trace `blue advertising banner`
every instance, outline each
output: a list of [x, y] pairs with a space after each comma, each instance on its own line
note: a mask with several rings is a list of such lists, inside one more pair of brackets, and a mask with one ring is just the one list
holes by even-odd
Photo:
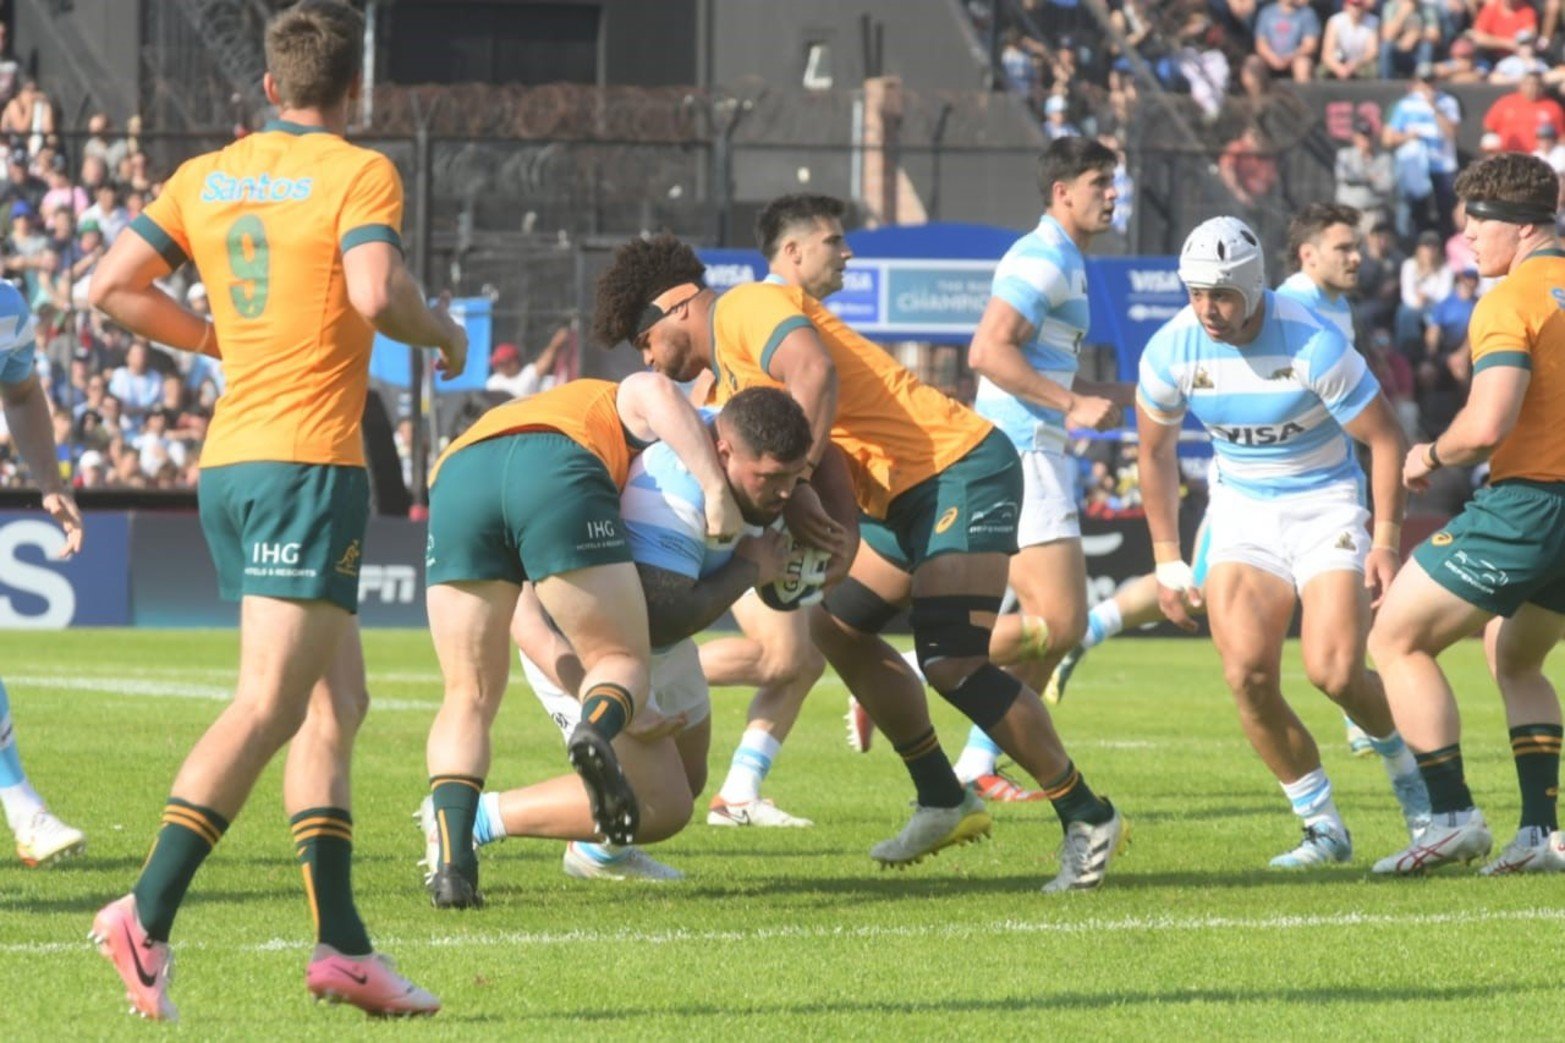
[[65, 562], [56, 557], [65, 544], [61, 530], [42, 512], [0, 512], [0, 629], [61, 629], [72, 626], [122, 626], [129, 623], [129, 587], [130, 531], [127, 516], [121, 513], [92, 513], [85, 515], [82, 551]]
[[[132, 516], [131, 536], [120, 561], [132, 561], [130, 608], [126, 622], [145, 627], [230, 627], [237, 624], [237, 604], [219, 598], [216, 577], [196, 515], [139, 513]], [[364, 556], [360, 565], [359, 614], [362, 627], [421, 627], [425, 626], [423, 557], [426, 539], [426, 525], [401, 519], [372, 517], [366, 535]]]
[[[492, 302], [486, 297], [453, 299], [450, 306], [451, 314], [466, 330], [469, 343], [467, 366], [461, 375], [450, 381], [436, 374], [435, 387], [437, 392], [457, 392], [482, 390], [490, 374], [488, 361], [492, 343]], [[411, 368], [408, 346], [377, 333], [373, 344], [371, 362], [371, 378], [395, 387], [405, 388], [409, 386]], [[427, 364], [432, 366], [436, 355], [431, 351], [427, 356]]]
[[[959, 345], [968, 343], [988, 301], [994, 268], [1019, 232], [968, 225], [948, 229], [932, 225], [851, 233], [848, 239], [858, 255], [848, 264], [843, 290], [823, 302], [845, 321], [869, 338], [882, 341], [910, 340]], [[1087, 272], [1092, 321], [1086, 342], [1113, 346], [1120, 380], [1133, 381], [1146, 339], [1187, 303], [1174, 257], [1087, 257]], [[759, 253], [749, 250], [717, 249], [699, 251], [708, 268], [708, 283], [719, 290], [765, 277], [766, 265]]]
[[1092, 323], [1087, 339], [1090, 343], [1111, 345], [1117, 355], [1119, 380], [1130, 381], [1136, 380], [1140, 356], [1148, 340], [1157, 329], [1186, 305], [1187, 295], [1177, 273], [1177, 258], [1169, 256], [1149, 257], [1089, 257], [1087, 271]]

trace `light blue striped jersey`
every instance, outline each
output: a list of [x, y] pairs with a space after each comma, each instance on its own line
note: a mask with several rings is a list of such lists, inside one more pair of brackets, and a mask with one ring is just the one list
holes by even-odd
[[[1023, 346], [1024, 357], [1038, 373], [1069, 389], [1077, 374], [1081, 344], [1091, 324], [1085, 265], [1082, 253], [1055, 218], [1045, 214], [1036, 229], [1016, 241], [999, 262], [993, 279], [992, 296], [1009, 304], [1036, 330], [1030, 343]], [[1063, 450], [1066, 443], [1063, 413], [1013, 396], [986, 378], [979, 379], [974, 409], [995, 424], [1019, 449]]]
[[[707, 545], [704, 494], [698, 482], [667, 443], [653, 443], [632, 462], [621, 498], [621, 512], [633, 561], [699, 580], [724, 566], [732, 556], [732, 547], [715, 548]], [[704, 408], [700, 412], [705, 422], [710, 423], [718, 411]]]
[[1295, 273], [1278, 286], [1276, 292], [1280, 296], [1291, 298], [1298, 301], [1330, 321], [1343, 335], [1350, 347], [1356, 346], [1356, 335], [1351, 304], [1346, 294], [1339, 294], [1335, 301], [1331, 300], [1326, 291], [1301, 271]]
[[20, 384], [36, 371], [36, 342], [34, 316], [21, 292], [8, 282], [0, 281], [0, 384]]
[[1145, 411], [1159, 423], [1177, 424], [1190, 409], [1211, 434], [1220, 482], [1252, 497], [1267, 499], [1309, 492], [1340, 481], [1360, 482], [1363, 476], [1342, 426], [1352, 421], [1378, 394], [1380, 387], [1360, 356], [1328, 321], [1296, 301], [1267, 290], [1263, 295], [1264, 321], [1255, 341], [1241, 347], [1216, 342], [1204, 331], [1188, 305], [1151, 337], [1141, 359], [1137, 398]]

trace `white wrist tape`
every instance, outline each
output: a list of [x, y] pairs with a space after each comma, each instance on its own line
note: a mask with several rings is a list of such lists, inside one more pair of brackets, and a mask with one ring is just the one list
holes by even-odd
[[1159, 585], [1177, 591], [1185, 591], [1196, 586], [1192, 570], [1188, 564], [1182, 560], [1157, 564], [1155, 571], [1156, 579]]

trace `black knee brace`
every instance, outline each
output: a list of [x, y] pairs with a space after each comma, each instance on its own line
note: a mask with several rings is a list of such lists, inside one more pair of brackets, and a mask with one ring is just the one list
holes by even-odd
[[898, 607], [889, 603], [864, 584], [850, 576], [827, 593], [823, 605], [827, 612], [836, 619], [862, 633], [879, 634], [898, 613]]
[[[941, 659], [987, 658], [993, 618], [998, 615], [999, 598], [984, 596], [951, 595], [947, 596], [916, 598], [912, 602], [911, 621], [918, 661], [927, 670], [931, 662]], [[975, 617], [987, 617], [990, 622], [987, 627], [975, 621]]]
[[982, 729], [988, 731], [1003, 719], [1017, 698], [1022, 688], [1021, 682], [992, 663], [986, 662], [969, 675], [952, 691], [941, 693], [945, 699]]
[[932, 663], [942, 659], [979, 659], [983, 664], [953, 687], [935, 686], [944, 698], [980, 727], [987, 730], [1003, 718], [1021, 690], [1021, 683], [988, 661], [988, 649], [992, 628], [978, 623], [975, 619], [992, 620], [998, 613], [1000, 599], [988, 596], [944, 596], [914, 599], [912, 611], [912, 622], [918, 660], [928, 677]]

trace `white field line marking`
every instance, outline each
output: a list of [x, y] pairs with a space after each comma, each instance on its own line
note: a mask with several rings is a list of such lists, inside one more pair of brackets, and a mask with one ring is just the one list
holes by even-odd
[[[112, 696], [146, 698], [159, 697], [228, 702], [234, 692], [230, 685], [210, 685], [144, 678], [85, 677], [59, 674], [51, 675], [11, 675], [6, 679], [14, 689], [29, 685], [81, 691]], [[371, 695], [371, 709], [429, 711], [437, 709], [440, 704], [438, 699], [424, 700], [377, 698]]]
[[[648, 945], [746, 943], [782, 940], [878, 939], [883, 938], [988, 938], [998, 935], [1064, 935], [1116, 933], [1189, 933], [1205, 931], [1270, 932], [1326, 928], [1420, 927], [1528, 922], [1565, 922], [1565, 908], [1535, 908], [1511, 910], [1479, 910], [1434, 914], [1351, 913], [1262, 917], [1129, 917], [1117, 919], [1092, 918], [1074, 922], [1005, 920], [985, 924], [955, 923], [949, 924], [761, 927], [747, 930], [722, 930], [518, 932], [487, 932], [456, 936], [383, 938], [382, 945], [392, 950], [486, 947], [589, 945]], [[242, 944], [181, 943], [180, 949], [256, 952], [303, 950], [307, 944], [303, 937]], [[29, 942], [0, 944], [0, 954], [41, 955], [82, 950], [82, 943]]]

